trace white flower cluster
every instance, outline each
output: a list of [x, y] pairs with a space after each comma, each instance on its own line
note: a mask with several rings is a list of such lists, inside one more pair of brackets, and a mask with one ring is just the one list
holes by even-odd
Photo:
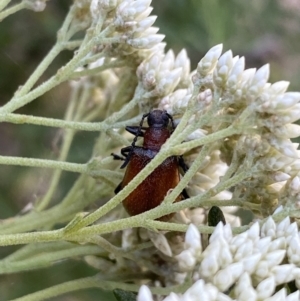
[[[228, 169], [228, 165], [223, 161], [221, 159], [221, 152], [218, 150], [214, 150], [204, 159], [202, 165], [195, 174], [189, 183], [186, 189], [187, 189], [188, 194], [192, 196], [196, 195], [200, 195], [216, 186], [219, 182], [221, 177], [223, 177]], [[188, 224], [192, 223], [196, 225], [202, 225], [206, 223], [207, 210], [200, 208], [195, 208], [191, 209], [187, 208], [187, 209], [181, 211], [180, 214], [181, 218], [181, 222]], [[222, 208], [226, 221], [233, 226], [240, 226], [240, 218], [233, 214], [237, 208], [235, 207], [226, 207]], [[210, 199], [215, 200], [230, 200], [232, 197], [232, 192], [224, 190]], [[186, 158], [186, 163], [190, 166], [196, 158], [197, 152], [195, 152]]]
[[105, 17], [104, 27], [110, 26], [114, 26], [113, 36], [120, 36], [127, 46], [121, 45], [118, 47], [118, 51], [124, 50], [122, 52], [128, 54], [140, 49], [149, 49], [159, 44], [163, 40], [165, 36], [157, 33], [159, 28], [152, 26], [156, 19], [156, 16], [149, 16], [152, 10], [151, 4], [151, 0], [126, 0], [122, 1], [118, 0], [92, 0], [90, 7], [91, 15], [95, 25]]
[[[186, 136], [184, 141], [197, 140], [230, 129], [228, 136], [213, 140], [207, 153], [202, 159], [200, 166], [189, 183], [187, 189], [190, 196], [202, 196], [211, 191], [208, 201], [229, 200], [247, 203], [248, 208], [259, 215], [269, 216], [281, 203], [291, 211], [300, 203], [300, 154], [297, 149], [298, 145], [289, 140], [300, 135], [300, 125], [291, 124], [300, 118], [300, 92], [286, 92], [289, 83], [282, 81], [272, 84], [268, 83], [269, 66], [246, 70], [244, 57], [233, 56], [230, 50], [222, 55], [222, 45], [218, 45], [209, 50], [199, 63], [195, 71], [190, 72], [190, 62], [185, 49], [176, 56], [172, 50], [165, 53], [162, 41], [164, 36], [158, 33], [158, 28], [153, 26], [157, 16], [151, 16], [150, 0], [75, 0], [89, 6], [91, 27], [110, 42], [102, 46], [100, 38], [99, 46], [88, 58], [95, 56], [100, 59], [89, 66], [93, 69], [131, 55], [126, 61], [130, 68], [139, 65], [137, 72], [138, 85], [133, 84], [140, 99], [139, 105], [143, 110], [157, 106], [173, 116], [176, 124], [186, 110], [188, 105], [193, 104], [193, 114], [190, 118], [186, 129], [193, 128]], [[280, 290], [276, 287], [292, 281], [300, 288], [300, 242], [297, 226], [287, 219], [277, 225], [270, 219], [260, 228], [257, 222], [247, 232], [233, 237], [230, 226], [240, 226], [240, 219], [231, 214], [235, 207], [225, 208], [224, 212], [228, 225], [219, 224], [210, 238], [210, 243], [205, 250], [205, 238], [201, 237], [196, 227], [206, 223], [206, 209], [197, 208], [187, 208], [176, 214], [173, 221], [191, 225], [184, 241], [181, 233], [154, 232], [144, 229], [126, 229], [110, 236], [110, 242], [115, 245], [122, 243], [122, 250], [128, 250], [129, 258], [116, 259], [115, 263], [107, 261], [98, 265], [100, 270], [110, 269], [121, 273], [125, 271], [152, 273], [154, 285], [166, 287], [184, 283], [187, 277], [193, 274], [194, 285], [180, 296], [172, 292], [164, 301], [225, 300], [299, 300], [299, 292], [292, 293], [284, 288]], [[110, 84], [110, 90], [101, 87], [103, 93], [113, 95], [125, 72], [122, 68], [114, 70], [104, 82]], [[230, 185], [222, 190], [214, 190], [224, 178], [228, 180], [245, 170], [250, 172], [239, 183]], [[202, 146], [190, 149], [184, 160], [191, 167], [201, 151], [206, 148]], [[142, 286], [138, 301], [152, 301], [153, 297], [148, 287]], [[108, 218], [115, 219], [114, 212]], [[139, 249], [139, 244], [148, 246]], [[137, 260], [133, 262], [131, 255]]]
[[156, 52], [142, 63], [137, 70], [137, 75], [139, 80], [145, 91], [151, 91], [153, 96], [162, 97], [168, 95], [173, 92], [176, 87], [180, 86], [185, 85], [189, 78], [190, 68], [190, 62], [188, 58], [185, 50], [182, 50], [175, 59], [174, 51], [170, 50], [165, 54], [162, 52]]
[[[223, 162], [230, 166], [233, 154], [235, 151], [240, 158], [245, 157], [255, 176], [249, 178], [233, 191], [234, 198], [240, 198], [242, 189], [243, 199], [261, 205], [260, 213], [265, 216], [272, 214], [278, 205], [288, 203], [296, 205], [300, 200], [299, 170], [300, 164], [300, 153], [297, 149], [298, 145], [289, 139], [300, 136], [300, 126], [292, 123], [300, 118], [300, 92], [286, 92], [289, 83], [284, 81], [277, 82], [273, 84], [268, 83], [269, 71], [269, 64], [257, 69], [245, 69], [245, 57], [233, 56], [230, 50], [221, 55], [223, 45], [217, 45], [208, 51], [198, 64], [196, 72], [192, 72], [190, 83], [183, 89], [176, 89], [164, 97], [160, 103], [160, 108], [167, 110], [170, 114], [182, 115], [191, 99], [193, 88], [192, 83], [201, 88], [196, 98], [195, 115], [191, 118], [190, 123], [200, 120], [208, 112], [215, 111], [211, 113], [214, 118], [212, 124], [211, 119], [201, 128], [196, 129], [186, 140], [195, 139], [214, 133], [219, 129], [226, 128], [235, 123], [239, 130], [237, 135], [228, 138], [218, 146]], [[214, 174], [205, 174], [210, 177]]]
[[[255, 223], [245, 232], [236, 236], [232, 236], [231, 226], [219, 223], [210, 238], [210, 242], [207, 248], [202, 252], [200, 235], [195, 225], [190, 225], [185, 237], [184, 250], [176, 258], [179, 262], [179, 266], [182, 271], [193, 272], [194, 284], [183, 294], [172, 293], [162, 301], [191, 301], [196, 300], [219, 301], [236, 300], [240, 301], [277, 300], [300, 300], [299, 290], [290, 293], [285, 287], [281, 289], [276, 287], [294, 281], [297, 288], [300, 289], [300, 234], [296, 223], [290, 223], [289, 217], [277, 224], [270, 217], [260, 229], [259, 222]], [[137, 301], [154, 301], [148, 286], [143, 285], [140, 289]]]

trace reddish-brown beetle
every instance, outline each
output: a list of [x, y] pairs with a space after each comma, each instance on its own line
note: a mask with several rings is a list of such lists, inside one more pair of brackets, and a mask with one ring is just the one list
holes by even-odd
[[[121, 168], [127, 167], [123, 180], [115, 190], [116, 194], [126, 186], [156, 155], [162, 146], [170, 136], [175, 127], [172, 116], [165, 111], [159, 110], [154, 110], [149, 113], [143, 115], [142, 119], [139, 126], [127, 126], [126, 130], [135, 135], [132, 145], [121, 149], [121, 153], [124, 157], [112, 154], [115, 159], [124, 160]], [[181, 156], [173, 156], [168, 158], [153, 171], [139, 186], [124, 199], [123, 204], [127, 212], [131, 215], [136, 215], [157, 207], [162, 202], [169, 190], [175, 188], [180, 179], [179, 166], [185, 174], [188, 168]], [[176, 202], [189, 197], [184, 189], [181, 194], [176, 200]], [[136, 141], [139, 136], [144, 138], [142, 147], [135, 145]], [[146, 117], [149, 127], [143, 127], [143, 122]], [[172, 129], [171, 131], [168, 129], [169, 121], [171, 121]], [[165, 220], [172, 216], [172, 214], [162, 218]]]

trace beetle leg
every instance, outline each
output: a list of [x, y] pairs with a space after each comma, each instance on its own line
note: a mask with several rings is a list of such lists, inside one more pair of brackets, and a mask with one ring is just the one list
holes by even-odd
[[121, 149], [121, 153], [125, 158], [124, 162], [120, 168], [121, 169], [125, 168], [129, 162], [131, 157], [131, 155], [133, 151], [133, 147], [132, 146], [128, 146], [126, 147]]
[[126, 158], [129, 156], [131, 151], [132, 151], [132, 146], [128, 146], [121, 149], [121, 154]]
[[136, 136], [142, 137], [144, 136], [144, 132], [140, 131], [143, 130], [148, 129], [145, 127], [141, 127], [141, 128], [138, 126], [126, 126], [126, 131], [127, 131], [132, 134]]
[[[123, 156], [123, 157], [119, 155], [112, 153], [111, 154], [115, 160], [119, 160], [126, 161], [128, 156], [129, 156], [132, 149], [132, 147], [130, 146], [126, 147], [125, 147], [121, 149], [121, 153]], [[127, 166], [127, 163], [126, 164]]]
[[178, 159], [179, 166], [181, 167], [184, 173], [185, 173], [187, 172], [189, 168], [185, 162], [182, 156], [179, 156]]
[[113, 153], [111, 153], [111, 156], [113, 156], [113, 159], [116, 160], [120, 160], [125, 161], [126, 158], [123, 157]]
[[118, 194], [122, 189], [122, 181], [116, 188], [114, 191], [115, 194]]
[[143, 115], [140, 123], [139, 126], [138, 125], [134, 131], [136, 131], [135, 138], [134, 138], [132, 143], [132, 147], [135, 147], [135, 144], [137, 140], [138, 136], [141, 136], [143, 123], [145, 118], [149, 116], [150, 113], [147, 113]]

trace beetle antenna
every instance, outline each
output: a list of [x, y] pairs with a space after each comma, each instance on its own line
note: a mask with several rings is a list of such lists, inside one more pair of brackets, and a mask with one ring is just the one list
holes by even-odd
[[141, 130], [143, 125], [144, 119], [151, 113], [147, 113], [143, 115], [139, 125], [138, 130], [136, 134], [134, 140], [133, 138], [132, 146], [134, 147], [139, 135], [141, 134]]
[[170, 114], [166, 113], [166, 114], [171, 121], [173, 130], [175, 130], [175, 126], [173, 118]]

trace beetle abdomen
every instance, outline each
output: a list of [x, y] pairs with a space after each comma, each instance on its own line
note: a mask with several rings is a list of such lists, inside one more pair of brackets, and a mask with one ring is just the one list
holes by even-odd
[[[123, 204], [127, 212], [131, 215], [136, 215], [157, 207], [162, 202], [169, 190], [175, 188], [178, 183], [180, 178], [178, 168], [177, 157], [169, 157], [152, 172], [129, 196], [123, 200]], [[150, 151], [139, 147], [137, 147], [132, 155], [125, 174], [122, 184], [122, 188], [128, 184], [153, 158], [157, 152]], [[180, 195], [177, 201], [181, 199]]]

